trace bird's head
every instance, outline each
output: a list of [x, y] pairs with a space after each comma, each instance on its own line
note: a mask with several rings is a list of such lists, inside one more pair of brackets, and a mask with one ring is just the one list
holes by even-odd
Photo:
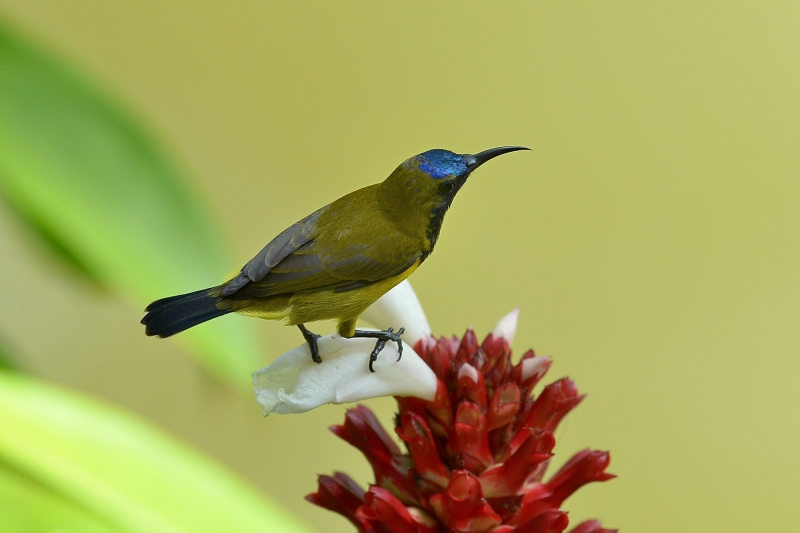
[[449, 206], [452, 200], [474, 170], [486, 162], [498, 156], [517, 150], [529, 150], [521, 146], [506, 146], [486, 150], [477, 154], [459, 154], [443, 149], [433, 149], [410, 158], [400, 165], [387, 181], [398, 194], [404, 188], [407, 198], [413, 202], [415, 198], [419, 201], [425, 203], [431, 202], [437, 207], [441, 205]]
[[429, 218], [431, 232], [437, 235], [441, 221], [456, 194], [474, 170], [491, 159], [510, 152], [530, 149], [522, 146], [506, 146], [486, 150], [476, 154], [459, 154], [443, 149], [433, 149], [410, 158], [401, 164], [383, 183], [381, 198], [389, 210], [402, 209], [407, 217], [411, 212]]

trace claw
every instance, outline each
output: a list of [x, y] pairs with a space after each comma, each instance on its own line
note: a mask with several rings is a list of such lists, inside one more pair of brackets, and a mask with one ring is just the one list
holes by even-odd
[[369, 368], [370, 372], [374, 373], [373, 364], [377, 359], [380, 352], [386, 346], [386, 342], [382, 339], [377, 341], [375, 347], [370, 355], [369, 362]]
[[399, 337], [404, 333], [405, 329], [404, 327], [401, 327], [396, 334], [398, 338], [397, 342], [398, 350], [398, 357], [396, 361], [398, 362], [401, 360], [403, 351], [403, 345], [402, 341], [400, 341]]
[[396, 343], [398, 348], [398, 362], [402, 356], [403, 343], [400, 337], [406, 330], [402, 327], [395, 333], [392, 327], [384, 331], [370, 331], [356, 330], [353, 337], [364, 338], [374, 338], [378, 339], [375, 346], [370, 355], [369, 362], [369, 368], [370, 372], [374, 372], [373, 363], [376, 361], [379, 354], [383, 349], [388, 341], [392, 341]]

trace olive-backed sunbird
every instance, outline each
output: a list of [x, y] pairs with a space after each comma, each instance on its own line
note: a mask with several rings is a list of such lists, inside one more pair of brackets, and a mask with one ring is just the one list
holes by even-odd
[[491, 159], [513, 151], [529, 149], [521, 146], [506, 146], [490, 149], [471, 156], [435, 148], [406, 160], [383, 181], [348, 194], [314, 212], [280, 233], [243, 267], [236, 277], [219, 286], [154, 301], [146, 309], [147, 313], [142, 320], [148, 336], [168, 337], [204, 322], [231, 312], [287, 322], [299, 327], [310, 349], [313, 362], [321, 362], [317, 346], [319, 336], [306, 329], [305, 323], [330, 319], [338, 319], [338, 333], [345, 338], [359, 337], [376, 338], [377, 342], [369, 361], [369, 370], [387, 341], [395, 341], [402, 356], [401, 328], [395, 333], [392, 328], [382, 331], [356, 330], [356, 320], [367, 308], [392, 288], [410, 276], [431, 253], [436, 243], [444, 216], [455, 196], [475, 169]]

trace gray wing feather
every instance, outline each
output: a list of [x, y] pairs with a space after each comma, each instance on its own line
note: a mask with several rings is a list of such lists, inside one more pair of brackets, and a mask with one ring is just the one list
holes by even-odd
[[282, 232], [271, 241], [252, 259], [243, 267], [240, 274], [228, 284], [221, 292], [221, 296], [225, 297], [230, 296], [249, 283], [262, 280], [273, 268], [299, 248], [314, 239], [316, 232], [316, 223], [320, 215], [327, 208], [323, 208], [294, 224]]
[[291, 246], [291, 240], [303, 227], [299, 224], [295, 224], [285, 230], [277, 236], [269, 243], [243, 268], [243, 272], [252, 281], [257, 281], [261, 279], [283, 258], [290, 254], [295, 248]]
[[319, 256], [314, 252], [314, 241], [309, 241], [299, 247], [271, 270], [267, 276], [261, 280], [263, 284], [273, 286], [300, 280], [317, 275], [323, 272], [322, 262]]

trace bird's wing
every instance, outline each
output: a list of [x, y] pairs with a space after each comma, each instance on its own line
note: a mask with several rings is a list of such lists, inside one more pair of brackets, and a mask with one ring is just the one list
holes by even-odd
[[[336, 247], [336, 253], [327, 250], [323, 250], [317, 241], [310, 240], [300, 246], [271, 269], [263, 279], [248, 284], [235, 297], [263, 298], [280, 294], [291, 294], [324, 290], [343, 292], [356, 289], [384, 279], [398, 275], [413, 265], [419, 258], [421, 254], [417, 252], [402, 251], [402, 246], [398, 248], [394, 242], [381, 243], [377, 242], [355, 244], [347, 247]], [[381, 259], [376, 259], [372, 253], [377, 249], [384, 250]], [[384, 253], [386, 249], [395, 251], [389, 254]]]
[[242, 268], [239, 275], [228, 283], [221, 292], [221, 296], [228, 297], [232, 295], [248, 284], [259, 281], [265, 278], [273, 268], [299, 248], [311, 241], [316, 235], [316, 223], [322, 213], [327, 208], [322, 208], [294, 224], [282, 232], [271, 241], [253, 258]]

